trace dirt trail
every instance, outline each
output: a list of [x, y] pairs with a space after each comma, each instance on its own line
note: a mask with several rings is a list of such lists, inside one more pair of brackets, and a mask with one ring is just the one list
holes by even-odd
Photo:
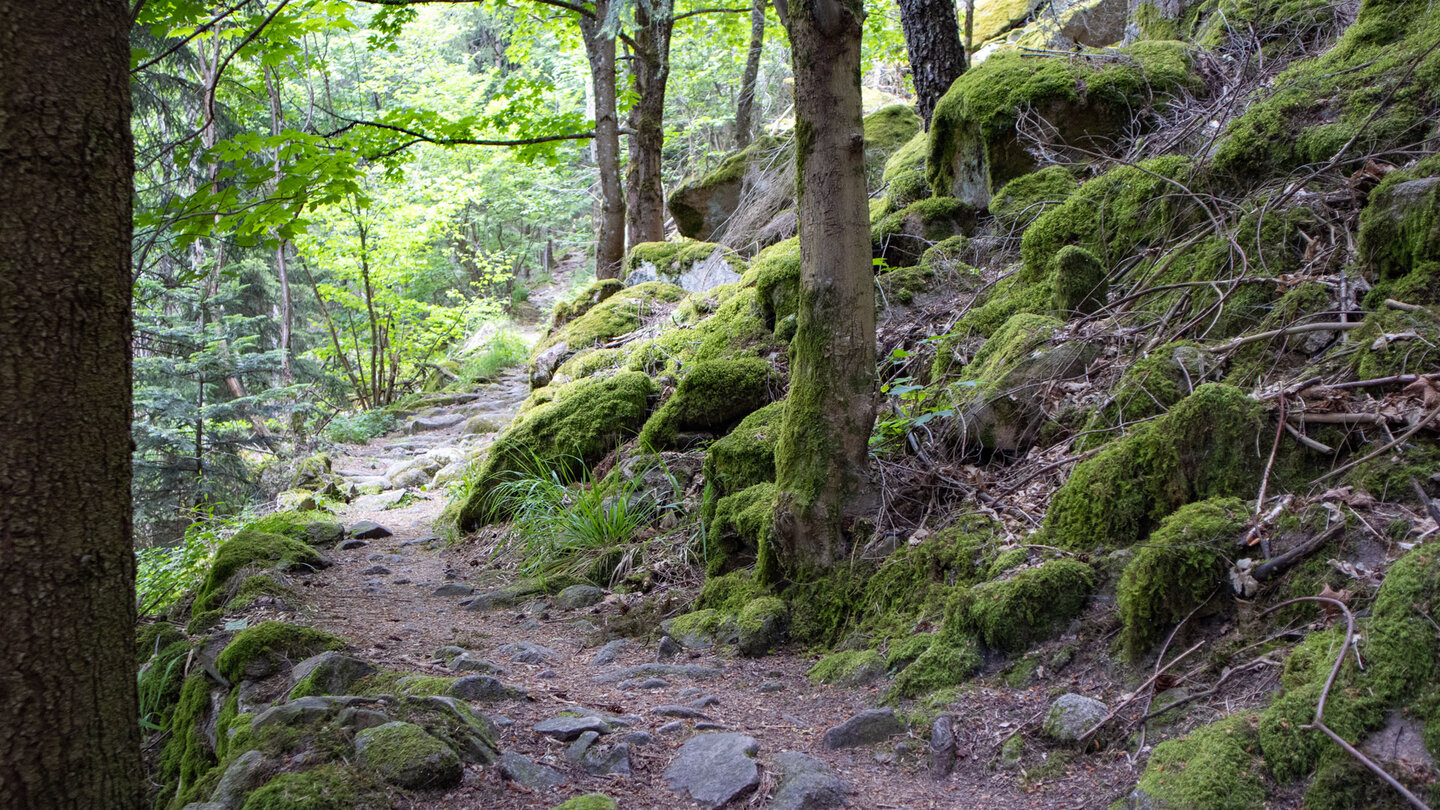
[[[568, 781], [555, 788], [528, 788], [501, 778], [498, 767], [471, 767], [461, 788], [413, 800], [413, 808], [549, 808], [571, 796], [599, 790], [618, 799], [622, 808], [689, 807], [692, 803], [668, 789], [662, 774], [686, 739], [708, 730], [739, 731], [757, 739], [762, 773], [760, 787], [731, 806], [767, 807], [776, 784], [774, 756], [785, 750], [799, 751], [821, 759], [848, 783], [850, 806], [872, 808], [1087, 808], [1108, 806], [1137, 775], [1123, 757], [1091, 757], [1055, 767], [1042, 779], [999, 766], [998, 742], [1046, 707], [1052, 690], [969, 689], [947, 711], [956, 717], [959, 760], [953, 774], [937, 781], [928, 773], [928, 734], [900, 735], [875, 745], [831, 751], [821, 748], [822, 732], [861, 711], [879, 706], [884, 685], [850, 689], [811, 684], [805, 676], [815, 658], [790, 648], [760, 659], [740, 658], [731, 651], [682, 650], [672, 663], [716, 667], [720, 677], [708, 680], [669, 676], [648, 682], [600, 683], [596, 679], [630, 666], [657, 661], [656, 643], [630, 642], [609, 665], [593, 665], [599, 627], [622, 609], [613, 595], [596, 606], [569, 611], [556, 609], [550, 596], [492, 611], [467, 611], [460, 596], [435, 596], [444, 584], [495, 587], [506, 583], [485, 571], [488, 561], [473, 543], [447, 547], [432, 528], [446, 501], [443, 487], [434, 492], [411, 491], [408, 504], [380, 510], [361, 497], [340, 516], [347, 524], [373, 519], [393, 534], [334, 554], [334, 566], [309, 578], [309, 622], [353, 641], [362, 657], [388, 669], [452, 676], [475, 674], [451, 670], [434, 653], [445, 645], [457, 645], [501, 666], [503, 683], [524, 690], [526, 696], [471, 705], [500, 726], [500, 747], [559, 769]], [[534, 732], [534, 725], [567, 710], [616, 718], [627, 724], [615, 734], [645, 731], [652, 739], [630, 746], [630, 774], [593, 776], [566, 761], [564, 744]], [[403, 429], [335, 456], [335, 471], [360, 481], [404, 460], [435, 449], [468, 450], [493, 440], [494, 433], [469, 434], [458, 420], [453, 426], [410, 434]], [[483, 414], [500, 428], [528, 393], [524, 373], [515, 369], [469, 396], [434, 398], [412, 418], [444, 422]], [[541, 644], [554, 658], [521, 664], [504, 644]], [[655, 714], [655, 707], [710, 704], [701, 717], [682, 720]], [[1083, 670], [1064, 679], [1069, 688], [1105, 689], [1084, 680]]]

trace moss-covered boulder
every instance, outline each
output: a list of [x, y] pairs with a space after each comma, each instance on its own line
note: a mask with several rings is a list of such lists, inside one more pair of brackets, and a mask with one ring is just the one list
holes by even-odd
[[458, 784], [463, 774], [463, 764], [454, 750], [417, 725], [397, 721], [364, 730], [357, 734], [355, 742], [358, 763], [389, 783], [410, 789], [451, 787]]
[[591, 793], [574, 797], [556, 806], [551, 810], [618, 810], [618, 804], [616, 800], [602, 793]]
[[255, 680], [275, 674], [287, 667], [324, 651], [341, 649], [345, 646], [342, 640], [321, 630], [275, 621], [267, 621], [237, 633], [216, 658], [216, 668], [224, 676], [234, 682], [247, 679]]
[[737, 282], [746, 268], [745, 262], [733, 250], [717, 244], [690, 240], [672, 242], [652, 242], [635, 245], [627, 256], [625, 282], [630, 285], [653, 281], [663, 281], [677, 286], [690, 293], [703, 292], [722, 285]]
[[762, 482], [730, 495], [721, 496], [714, 502], [713, 515], [707, 522], [707, 573], [718, 574], [730, 569], [751, 564], [758, 560], [761, 546], [769, 541], [778, 489], [774, 483]]
[[553, 347], [564, 343], [571, 352], [594, 347], [636, 330], [649, 320], [658, 318], [672, 305], [684, 296], [684, 289], [657, 280], [618, 290], [562, 326], [551, 330], [544, 339], [536, 344], [532, 359], [537, 358]]
[[907, 104], [893, 104], [881, 108], [865, 116], [862, 123], [863, 127], [865, 151], [865, 165], [868, 187], [873, 190], [884, 184], [884, 172], [890, 158], [917, 135], [921, 128], [921, 119], [912, 106]]
[[1221, 591], [1236, 540], [1244, 530], [1249, 513], [1243, 502], [1236, 498], [1216, 498], [1184, 506], [1164, 519], [1139, 549], [1124, 570], [1117, 591], [1118, 608], [1123, 625], [1121, 641], [1130, 659], [1137, 658], [1167, 633], [1168, 629]]
[[761, 657], [786, 640], [790, 614], [784, 601], [775, 596], [762, 596], [751, 601], [741, 610], [737, 618], [738, 634], [737, 644], [742, 654], [751, 657]]
[[356, 810], [389, 806], [382, 792], [372, 788], [363, 776], [338, 763], [330, 763], [305, 771], [280, 773], [264, 785], [247, 796], [240, 810]]
[[1079, 188], [1079, 184], [1067, 167], [1051, 166], [1032, 173], [1022, 175], [1007, 182], [990, 200], [988, 207], [996, 228], [1000, 233], [1017, 237], [1046, 210], [1062, 203]]
[[624, 283], [618, 279], [601, 279], [592, 283], [569, 299], [556, 303], [553, 310], [550, 331], [554, 332], [579, 317], [587, 313], [593, 308], [624, 288]]
[[950, 197], [933, 197], [917, 201], [883, 219], [872, 228], [871, 239], [874, 258], [883, 259], [890, 267], [902, 267], [915, 265], [930, 247], [955, 235], [968, 235], [974, 231], [976, 212], [973, 205]]
[[1094, 314], [1106, 301], [1109, 285], [1106, 268], [1094, 254], [1087, 250], [1074, 246], [1066, 246], [1054, 255], [1051, 261], [1052, 308], [1063, 317], [1070, 318], [1077, 316]]
[[1440, 304], [1440, 158], [1431, 158], [1412, 170], [1390, 172], [1372, 193], [1360, 219], [1359, 246], [1361, 260], [1374, 272], [1375, 288], [1367, 299], [1373, 307], [1382, 304], [1384, 298], [1394, 298], [1411, 304], [1430, 305]]
[[713, 519], [715, 506], [720, 498], [740, 492], [759, 483], [773, 482], [775, 477], [775, 451], [785, 404], [781, 401], [764, 406], [744, 418], [729, 434], [713, 443], [707, 452], [703, 467], [706, 486], [704, 518], [708, 521]]
[[979, 645], [973, 636], [964, 632], [945, 631], [935, 635], [920, 655], [898, 672], [891, 688], [891, 694], [899, 697], [914, 698], [940, 690], [955, 687], [966, 681], [979, 670], [982, 662]]
[[1142, 43], [1120, 51], [1096, 56], [1039, 57], [1019, 52], [999, 53], [964, 73], [935, 107], [930, 129], [927, 176], [934, 191], [983, 207], [1007, 182], [1037, 169], [1035, 159], [1015, 130], [1021, 111], [1037, 115], [1050, 123], [1060, 144], [1101, 152], [1118, 131], [1148, 123], [1145, 111], [1154, 107], [1159, 97], [1190, 85], [1188, 52], [1181, 43]]
[[1103, 445], [1176, 404], [1214, 376], [1220, 365], [1220, 360], [1197, 344], [1189, 341], [1179, 341], [1158, 346], [1129, 365], [1107, 399], [1096, 408], [1087, 419], [1077, 443], [1077, 449], [1086, 450]]
[[678, 434], [683, 431], [713, 431], [722, 430], [768, 403], [783, 385], [768, 361], [758, 358], [737, 358], [733, 359], [703, 361], [690, 366], [680, 381], [675, 392], [646, 422], [640, 434], [641, 445], [656, 450], [665, 449], [674, 445]]
[[746, 194], [752, 192], [752, 187], [779, 183], [784, 173], [784, 166], [790, 162], [791, 143], [789, 139], [766, 135], [756, 139], [744, 149], [730, 155], [715, 169], [699, 179], [682, 184], [671, 193], [667, 204], [681, 236], [702, 241], [714, 240], [725, 222], [731, 219]]
[[291, 688], [289, 698], [295, 698], [313, 695], [333, 695], [348, 694], [348, 690], [363, 679], [375, 673], [375, 668], [363, 660], [331, 651], [327, 651], [306, 659], [295, 665], [289, 676]]
[[768, 247], [756, 256], [744, 278], [744, 282], [753, 285], [759, 298], [764, 319], [768, 327], [774, 331], [780, 322], [795, 318], [797, 305], [800, 270], [800, 250], [798, 237]]
[[764, 302], [758, 290], [741, 283], [726, 285], [710, 291], [716, 298], [714, 307], [687, 328], [673, 328], [662, 330], [654, 340], [638, 347], [631, 356], [626, 367], [652, 374], [674, 375], [686, 364], [743, 357], [764, 357], [784, 349], [784, 343], [778, 340], [766, 318]]
[[264, 570], [297, 571], [316, 571], [328, 566], [329, 562], [309, 544], [281, 535], [247, 528], [240, 531], [220, 545], [206, 577], [197, 591], [192, 610], [193, 615], [219, 609], [236, 596], [246, 577]]
[[1099, 455], [1078, 465], [1069, 479], [1053, 497], [1043, 527], [1052, 542], [1065, 548], [1091, 549], [1097, 546], [1128, 547], [1148, 536], [1161, 520], [1184, 504], [1217, 496], [1252, 496], [1266, 460], [1260, 449], [1264, 420], [1263, 406], [1234, 387], [1206, 383], [1164, 415], [1105, 448]]
[[1125, 800], [1123, 806], [1129, 808], [1173, 808], [1177, 810], [1257, 810], [1266, 806], [1265, 765], [1259, 754], [1255, 715], [1241, 713], [1198, 729], [1183, 737], [1161, 743], [1155, 748], [1135, 789]]
[[886, 672], [885, 658], [876, 650], [845, 650], [822, 657], [807, 673], [810, 681], [844, 687], [865, 686], [885, 676]]
[[640, 429], [649, 410], [653, 384], [649, 376], [635, 372], [623, 372], [612, 376], [578, 380], [557, 390], [553, 398], [520, 414], [496, 441], [474, 475], [466, 494], [451, 507], [457, 525], [466, 532], [509, 514], [503, 500], [496, 498], [496, 488], [516, 475], [555, 473], [566, 481], [577, 479], [585, 465], [594, 463]]
[[964, 625], [972, 628], [988, 647], [1008, 652], [1018, 652], [1058, 631], [1063, 625], [1080, 613], [1096, 583], [1096, 577], [1090, 566], [1073, 559], [1058, 559], [1045, 562], [1036, 567], [1022, 569], [1003, 579], [982, 583], [971, 588], [962, 616]]

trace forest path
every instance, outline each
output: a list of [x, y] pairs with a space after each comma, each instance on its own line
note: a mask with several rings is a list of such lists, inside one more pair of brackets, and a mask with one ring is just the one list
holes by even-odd
[[[466, 609], [467, 595], [511, 584], [512, 574], [490, 558], [489, 548], [472, 542], [449, 546], [433, 530], [447, 497], [443, 486], [432, 491], [400, 490], [358, 498], [339, 517], [349, 525], [371, 519], [391, 533], [333, 553], [334, 566], [311, 577], [309, 623], [351, 640], [359, 656], [387, 669], [454, 677], [487, 673], [524, 693], [470, 704], [497, 723], [501, 750], [556, 769], [558, 785], [510, 781], [495, 767], [469, 767], [460, 788], [407, 799], [400, 806], [417, 810], [549, 808], [574, 795], [601, 791], [619, 800], [621, 808], [675, 808], [696, 806], [669, 788], [663, 775], [687, 740], [715, 731], [742, 732], [758, 742], [759, 786], [731, 802], [730, 807], [779, 807], [777, 754], [794, 750], [819, 759], [848, 785], [847, 805], [862, 808], [1102, 808], [1137, 776], [1122, 755], [1056, 763], [1052, 773], [1028, 777], [998, 764], [998, 742], [1049, 705], [1048, 690], [974, 687], [945, 709], [956, 718], [958, 763], [952, 775], [936, 781], [928, 772], [928, 735], [903, 733], [876, 744], [825, 751], [821, 735], [860, 712], [880, 706], [885, 683], [850, 689], [812, 684], [805, 676], [815, 657], [792, 647], [760, 659], [739, 658], [732, 649], [684, 650], [663, 662], [692, 670], [626, 670], [660, 661], [655, 643], [621, 642], [609, 663], [595, 663], [601, 627], [627, 610], [623, 600], [613, 593], [594, 605], [565, 611], [545, 594], [487, 610]], [[525, 373], [514, 368], [471, 394], [432, 396], [395, 431], [366, 445], [348, 447], [334, 459], [335, 472], [359, 484], [426, 454], [467, 453], [489, 444], [529, 393]], [[561, 742], [536, 732], [535, 726], [564, 712], [610, 717], [612, 730], [593, 745], [592, 758], [627, 759], [628, 772], [593, 775]], [[436, 653], [446, 645], [464, 648], [470, 654], [458, 660]], [[493, 429], [473, 433], [478, 416]], [[623, 738], [625, 754], [613, 753]]]

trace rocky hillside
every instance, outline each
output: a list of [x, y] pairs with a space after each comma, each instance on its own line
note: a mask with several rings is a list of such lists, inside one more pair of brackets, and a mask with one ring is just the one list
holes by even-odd
[[157, 806], [177, 808], [552, 807], [766, 806], [1316, 808], [1434, 806], [1440, 734], [1440, 206], [1440, 11], [1423, 1], [1133, 3], [1119, 13], [1106, 1], [989, 24], [1000, 35], [940, 102], [928, 133], [908, 107], [884, 107], [865, 119], [882, 370], [881, 417], [871, 440], [881, 505], [854, 528], [851, 559], [820, 579], [771, 587], [754, 570], [766, 563], [800, 267], [788, 134], [767, 136], [670, 196], [678, 239], [633, 248], [625, 279], [599, 282], [558, 304], [523, 376], [427, 402], [402, 435], [299, 465], [288, 505], [221, 545], [203, 585], [139, 637], [143, 690], [155, 729]]

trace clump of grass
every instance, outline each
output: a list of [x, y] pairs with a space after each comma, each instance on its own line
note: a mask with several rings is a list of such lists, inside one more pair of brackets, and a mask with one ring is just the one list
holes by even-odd
[[526, 360], [529, 349], [526, 340], [507, 323], [497, 329], [483, 347], [461, 358], [461, 363], [458, 375], [463, 383], [468, 384], [487, 381], [495, 377], [503, 369], [520, 364]]
[[347, 444], [363, 444], [376, 437], [384, 434], [395, 427], [395, 415], [387, 410], [369, 410], [350, 414], [338, 413], [325, 429], [325, 436], [331, 442]]

